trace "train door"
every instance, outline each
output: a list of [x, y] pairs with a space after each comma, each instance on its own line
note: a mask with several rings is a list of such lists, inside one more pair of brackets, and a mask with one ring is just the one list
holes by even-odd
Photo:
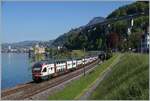
[[55, 64], [51, 64], [50, 66], [49, 64], [49, 73], [48, 71], [49, 75], [53, 74], [55, 70], [54, 65]]
[[42, 76], [47, 76], [48, 74], [48, 68], [45, 66], [42, 71]]

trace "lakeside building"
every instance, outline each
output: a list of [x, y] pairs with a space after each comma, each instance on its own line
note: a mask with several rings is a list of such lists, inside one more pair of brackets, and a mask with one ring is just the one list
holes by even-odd
[[57, 49], [60, 50], [64, 47], [61, 46], [58, 46]]
[[37, 43], [37, 45], [35, 45], [35, 49], [34, 54], [44, 54], [45, 52], [45, 47], [41, 46], [40, 47]]
[[149, 48], [150, 40], [149, 30], [148, 28], [144, 35], [142, 35], [141, 44], [141, 52], [149, 52]]
[[11, 50], [11, 46], [9, 44], [8, 49], [9, 50]]
[[149, 52], [150, 37], [149, 34], [145, 34], [142, 36], [141, 45], [141, 52]]

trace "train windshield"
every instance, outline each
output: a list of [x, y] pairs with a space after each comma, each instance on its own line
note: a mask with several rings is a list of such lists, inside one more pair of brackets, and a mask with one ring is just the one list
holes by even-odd
[[38, 71], [42, 68], [38, 67], [33, 68], [34, 71]]
[[41, 64], [36, 64], [33, 66], [33, 70], [36, 71], [42, 70], [40, 69], [42, 68]]

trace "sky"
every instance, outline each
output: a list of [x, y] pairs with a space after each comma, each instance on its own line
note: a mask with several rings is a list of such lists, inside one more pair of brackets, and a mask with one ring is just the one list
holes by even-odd
[[103, 16], [101, 17], [106, 17], [113, 11], [119, 7], [128, 4], [132, 3], [134, 1], [92, 1], [88, 1], [84, 2], [79, 1], [73, 2], [65, 1], [61, 2], [55, 1], [57, 2], [51, 1], [37, 1], [39, 2], [31, 1], [23, 1], [25, 2], [14, 1], [12, 2], [7, 1], [3, 2], [2, 3], [2, 15], [1, 13], [2, 19], [2, 43], [8, 43], [31, 40], [35, 40], [46, 41], [55, 39], [59, 36], [67, 32], [72, 28], [76, 28], [86, 24], [94, 17]]

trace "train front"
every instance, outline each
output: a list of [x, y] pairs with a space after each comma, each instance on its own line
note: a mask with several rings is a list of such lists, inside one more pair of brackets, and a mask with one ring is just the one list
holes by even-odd
[[42, 67], [42, 63], [35, 63], [32, 68], [32, 77], [34, 81], [41, 81], [41, 75]]

